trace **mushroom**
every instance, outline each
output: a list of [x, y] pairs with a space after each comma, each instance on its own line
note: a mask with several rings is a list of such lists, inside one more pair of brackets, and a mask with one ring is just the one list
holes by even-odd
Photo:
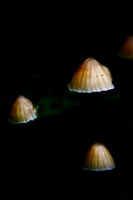
[[33, 119], [37, 118], [37, 109], [33, 107], [33, 105], [31, 101], [27, 98], [21, 95], [20, 96], [19, 95], [13, 104], [10, 111], [9, 117], [9, 121], [11, 121], [11, 122], [16, 124], [21, 123], [25, 123], [30, 121], [31, 120], [35, 120]]
[[73, 76], [70, 83], [68, 85], [69, 90], [72, 91], [85, 93], [98, 92], [110, 90], [114, 88], [114, 86], [112, 83], [112, 78], [111, 74], [109, 70], [106, 66], [101, 65], [97, 60], [91, 57], [87, 59], [79, 66], [79, 67]]
[[126, 38], [122, 44], [120, 48], [118, 53], [118, 57], [120, 57], [126, 59], [133, 59], [133, 35], [131, 35], [127, 37]]
[[115, 163], [113, 158], [109, 151], [104, 144], [100, 143], [95, 143], [91, 145], [87, 153], [86, 154], [84, 161], [83, 166], [82, 168], [86, 170], [93, 171], [98, 171], [113, 170], [111, 169], [115, 168]]

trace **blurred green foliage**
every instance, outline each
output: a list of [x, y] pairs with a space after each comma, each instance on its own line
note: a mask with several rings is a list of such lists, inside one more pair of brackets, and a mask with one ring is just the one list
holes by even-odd
[[74, 106], [78, 106], [79, 104], [79, 102], [71, 99], [70, 97], [66, 96], [58, 97], [55, 95], [48, 93], [50, 94], [48, 94], [42, 98], [37, 102], [38, 108], [39, 117], [45, 117], [53, 115], [57, 115], [60, 114], [65, 111], [69, 108]]

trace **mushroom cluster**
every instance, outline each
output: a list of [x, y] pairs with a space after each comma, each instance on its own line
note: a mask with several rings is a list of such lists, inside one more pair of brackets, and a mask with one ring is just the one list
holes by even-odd
[[[114, 86], [112, 82], [112, 76], [110, 70], [105, 66], [101, 64], [95, 59], [91, 57], [83, 61], [74, 74], [69, 84], [68, 85], [69, 90], [73, 92], [84, 93], [88, 93], [106, 91], [113, 89], [114, 89]], [[104, 144], [96, 142], [97, 143], [92, 144], [89, 149], [84, 159], [83, 165], [81, 168], [85, 170], [92, 171], [102, 171], [111, 170], [115, 167], [115, 163], [113, 158], [109, 151]]]

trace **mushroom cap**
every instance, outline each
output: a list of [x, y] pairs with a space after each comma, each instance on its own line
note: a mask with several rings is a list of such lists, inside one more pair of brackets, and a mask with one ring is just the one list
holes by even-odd
[[102, 65], [95, 59], [91, 57], [87, 59], [79, 66], [79, 67], [73, 76], [70, 83], [68, 85], [69, 90], [71, 91], [87, 93], [96, 92], [106, 91], [114, 88], [114, 86], [112, 83], [112, 78], [111, 73], [108, 68]]
[[19, 95], [13, 104], [10, 111], [9, 116], [9, 121], [11, 121], [11, 122], [16, 124], [21, 123], [25, 123], [31, 120], [34, 120], [37, 116], [37, 109], [33, 107], [33, 105], [31, 101], [29, 99], [24, 97], [25, 96], [20, 95], [20, 97]]
[[86, 170], [93, 171], [101, 171], [110, 170], [114, 168], [115, 168], [115, 163], [113, 158], [109, 151], [106, 147], [106, 146], [101, 143], [95, 143], [91, 145], [87, 153], [86, 154], [84, 161], [83, 166], [82, 168]]
[[126, 59], [133, 59], [133, 35], [131, 35], [127, 37], [124, 41], [120, 48], [119, 53], [118, 51], [118, 56]]

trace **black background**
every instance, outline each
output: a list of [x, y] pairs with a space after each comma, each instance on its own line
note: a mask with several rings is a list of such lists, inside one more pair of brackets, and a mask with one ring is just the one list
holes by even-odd
[[[131, 112], [132, 100], [132, 61], [123, 60], [117, 57], [117, 53], [122, 43], [127, 36], [132, 34], [131, 23], [129, 6], [124, 8], [114, 5], [109, 5], [85, 4], [65, 4], [51, 2], [47, 5], [26, 4], [20, 5], [6, 5], [2, 16], [1, 59], [1, 99], [2, 105], [1, 126], [5, 128], [1, 131], [2, 141], [2, 158], [4, 158], [2, 175], [4, 176], [3, 185], [6, 195], [24, 196], [27, 192], [31, 195], [47, 195], [62, 198], [66, 197], [73, 198], [81, 197], [84, 198], [107, 198], [127, 199], [130, 191], [130, 177], [132, 176], [131, 165], [132, 149], [131, 145], [132, 127], [132, 116]], [[34, 95], [29, 96], [35, 103], [43, 96], [42, 89], [44, 87], [49, 89], [51, 93], [59, 97], [67, 94], [71, 98], [80, 102], [80, 106], [76, 108], [72, 108], [61, 115], [54, 116], [43, 119], [38, 119], [28, 125], [24, 125], [14, 126], [8, 122], [8, 114], [11, 104], [16, 97], [21, 93], [28, 95], [27, 91], [32, 91]], [[100, 63], [109, 67], [112, 73], [115, 89], [104, 93], [92, 94], [88, 95], [84, 94], [72, 94], [68, 92], [67, 85], [78, 66], [88, 57], [95, 57]], [[116, 168], [110, 172], [90, 173], [83, 172], [80, 168], [84, 155], [90, 144], [98, 141], [104, 143], [111, 152], [116, 162]], [[36, 76], [41, 77], [36, 81], [31, 78]]]
[[40, 71], [44, 73], [48, 72], [59, 77], [63, 74], [67, 74], [86, 58], [90, 56], [97, 57], [100, 59], [111, 59], [111, 57], [116, 55], [122, 43], [126, 36], [132, 34], [132, 19], [130, 15], [130, 5], [122, 5], [118, 6], [113, 4], [103, 6], [103, 3], [97, 4], [96, 2], [87, 4], [73, 3], [66, 3], [60, 4], [59, 2], [51, 3], [44, 5], [27, 4], [17, 5], [18, 6], [8, 4], [3, 7], [1, 30], [2, 35], [1, 39], [2, 47], [2, 56], [3, 65], [2, 70], [4, 70], [4, 78], [8, 77], [10, 81], [19, 77], [25, 76], [30, 73]]

